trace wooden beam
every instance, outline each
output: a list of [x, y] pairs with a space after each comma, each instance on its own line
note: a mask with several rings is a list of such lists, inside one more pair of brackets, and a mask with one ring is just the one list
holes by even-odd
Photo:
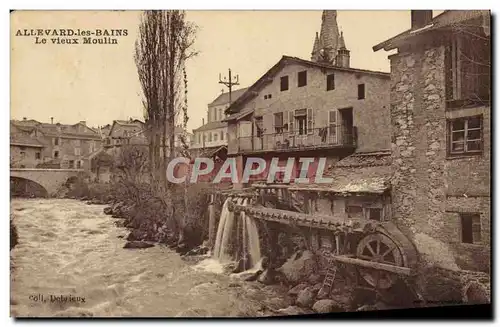
[[367, 268], [378, 269], [397, 274], [409, 276], [411, 275], [411, 269], [406, 267], [397, 266], [381, 263], [370, 261], [353, 258], [348, 257], [344, 256], [332, 256], [334, 260], [339, 262], [361, 266]]

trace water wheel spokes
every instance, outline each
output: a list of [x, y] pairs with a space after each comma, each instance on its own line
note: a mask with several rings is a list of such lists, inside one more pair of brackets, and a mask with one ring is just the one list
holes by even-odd
[[[403, 258], [397, 245], [386, 235], [379, 233], [371, 234], [360, 240], [356, 251], [356, 255], [358, 259], [390, 265], [400, 266], [404, 266]], [[388, 272], [374, 268], [366, 268], [364, 267], [359, 269], [361, 276], [370, 286], [381, 289], [386, 289], [391, 287], [395, 282], [397, 276]]]

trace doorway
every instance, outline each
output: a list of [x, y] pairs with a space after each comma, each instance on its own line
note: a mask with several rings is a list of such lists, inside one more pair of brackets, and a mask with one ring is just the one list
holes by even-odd
[[340, 139], [342, 143], [346, 144], [350, 144], [352, 143], [354, 138], [353, 131], [353, 108], [351, 107], [352, 108], [347, 108], [339, 109], [340, 115], [340, 122], [341, 132]]

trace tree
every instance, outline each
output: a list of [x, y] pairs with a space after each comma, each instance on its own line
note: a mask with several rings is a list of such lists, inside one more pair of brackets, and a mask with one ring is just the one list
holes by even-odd
[[186, 21], [184, 11], [173, 10], [166, 11], [144, 11], [139, 28], [139, 35], [135, 47], [135, 60], [143, 93], [143, 102], [149, 148], [150, 180], [153, 191], [164, 200], [169, 211], [166, 216], [174, 216], [171, 187], [166, 178], [166, 167], [175, 154], [175, 124], [179, 114], [183, 113], [184, 127], [187, 122], [187, 76], [185, 66], [187, 60], [197, 54], [191, 50], [195, 37], [196, 26]]

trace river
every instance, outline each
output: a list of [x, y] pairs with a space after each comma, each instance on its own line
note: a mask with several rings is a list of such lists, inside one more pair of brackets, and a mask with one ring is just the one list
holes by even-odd
[[215, 272], [217, 267], [208, 259], [198, 263], [185, 260], [173, 251], [161, 245], [146, 249], [123, 249], [128, 231], [124, 228], [116, 227], [111, 217], [103, 214], [104, 206], [87, 204], [75, 200], [59, 199], [12, 199], [11, 210], [19, 235], [19, 243], [11, 252], [11, 315], [19, 317], [85, 316], [100, 317], [129, 317], [254, 316], [273, 315], [273, 311], [288, 306], [288, 302], [283, 295], [284, 290], [279, 286], [265, 286], [257, 282], [244, 282], [239, 277]]

